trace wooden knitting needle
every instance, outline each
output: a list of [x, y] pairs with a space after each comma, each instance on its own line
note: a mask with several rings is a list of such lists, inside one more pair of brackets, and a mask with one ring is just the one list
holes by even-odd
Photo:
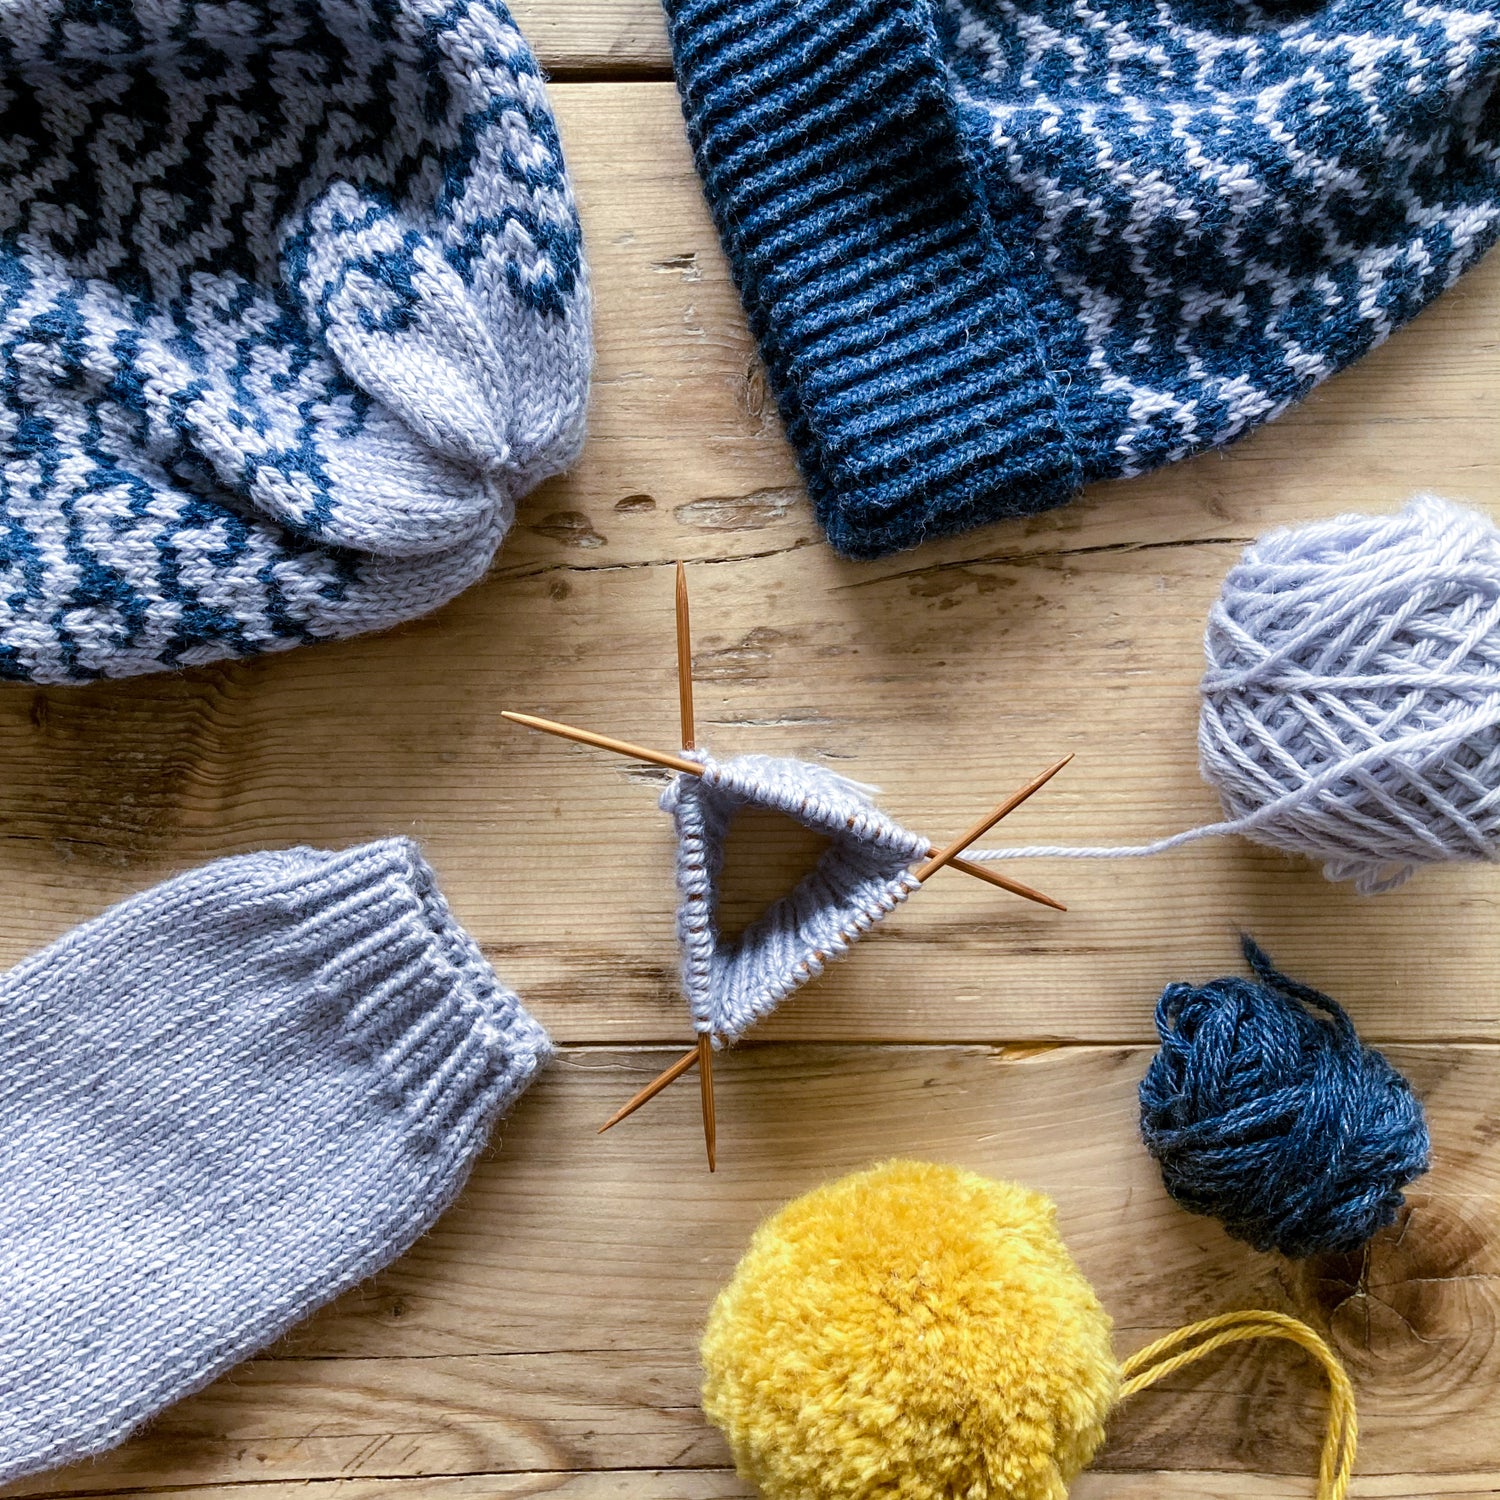
[[702, 766], [685, 758], [646, 748], [578, 728], [535, 716], [503, 710], [500, 717], [530, 728], [629, 757], [660, 765], [686, 774], [702, 775]]
[[1044, 786], [1070, 762], [1074, 755], [1069, 754], [1004, 801], [978, 821], [957, 840], [927, 860], [915, 873], [915, 880], [924, 882], [944, 866], [952, 863], [959, 854]]
[[682, 749], [688, 750], [695, 749], [695, 723], [689, 605], [685, 565], [679, 560], [676, 565], [676, 592], [675, 601], [677, 668]]
[[[690, 760], [540, 717], [511, 711], [502, 711], [501, 717], [529, 728], [691, 775], [702, 775], [702, 766]], [[1016, 895], [1059, 910], [1066, 910], [1062, 904], [1027, 886], [974, 863], [951, 856], [943, 862], [955, 869]]]
[[706, 1033], [699, 1033], [696, 1050], [699, 1067], [700, 1087], [700, 1100], [705, 1142], [710, 1173], [716, 1172], [716, 1121], [711, 1036]]
[[601, 1135], [628, 1117], [681, 1076], [699, 1061], [700, 1049], [696, 1046], [681, 1057], [643, 1088], [598, 1129], [597, 1133]]
[[[695, 730], [689, 602], [684, 563], [680, 559], [676, 565], [676, 588], [675, 603], [677, 668], [682, 749], [695, 749]], [[716, 1121], [711, 1036], [706, 1033], [699, 1033], [696, 1050], [699, 1069], [701, 1114], [708, 1166], [711, 1173], [716, 1172]]]
[[1010, 893], [1058, 911], [1067, 911], [1066, 905], [1055, 899], [1010, 877], [1001, 875], [983, 866], [955, 856], [948, 861], [948, 867], [984, 881]]

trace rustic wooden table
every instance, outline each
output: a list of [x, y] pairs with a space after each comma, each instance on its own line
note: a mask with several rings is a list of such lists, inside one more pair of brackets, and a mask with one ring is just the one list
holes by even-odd
[[[689, 1038], [675, 979], [671, 845], [655, 770], [506, 726], [500, 708], [533, 710], [653, 745], [673, 739], [672, 560], [685, 558], [693, 588], [700, 737], [713, 748], [816, 756], [884, 788], [889, 811], [940, 838], [1069, 748], [1075, 765], [1006, 825], [1011, 838], [1140, 841], [1215, 813], [1194, 766], [1195, 692], [1203, 617], [1239, 547], [1270, 525], [1397, 502], [1421, 487], [1500, 509], [1500, 259], [1480, 268], [1389, 344], [1233, 451], [1091, 493], [1070, 508], [865, 566], [838, 561], [817, 537], [693, 176], [654, 0], [528, 0], [516, 13], [546, 63], [582, 205], [597, 295], [598, 362], [590, 445], [578, 470], [530, 498], [490, 578], [437, 616], [381, 637], [87, 691], [1, 691], [0, 958], [9, 963], [109, 902], [209, 856], [299, 841], [334, 846], [401, 830], [421, 838], [460, 916], [563, 1046], [453, 1210], [407, 1258], [108, 1457], [6, 1489], [8, 1495], [560, 1497], [701, 1500], [748, 1495], [696, 1405], [695, 1343], [709, 1301], [762, 1213], [823, 1178], [892, 1153], [953, 1160], [1047, 1190], [1127, 1349], [1185, 1320], [1248, 1304], [1287, 1308], [1329, 1332], [1356, 1377], [1362, 1406], [1361, 1497], [1500, 1494], [1500, 1169], [1500, 876], [1474, 867], [1428, 871], [1394, 895], [1365, 901], [1251, 845], [1230, 841], [1131, 866], [1034, 865], [1027, 876], [1071, 903], [1063, 917], [947, 873], [719, 1065], [719, 1175], [704, 1172], [695, 1085], [681, 1084], [603, 1140], [594, 1127]], [[1436, 1159], [1403, 1224], [1360, 1256], [1295, 1265], [1250, 1252], [1170, 1204], [1136, 1138], [1134, 1092], [1151, 1050], [1151, 1004], [1165, 980], [1235, 971], [1242, 924], [1292, 973], [1331, 991], [1417, 1083], [1429, 1108]], [[1323, 1396], [1296, 1356], [1263, 1349], [1203, 1365], [1125, 1407], [1076, 1499], [1309, 1496]], [[754, 821], [737, 840], [744, 915], [808, 852], [799, 837]]]

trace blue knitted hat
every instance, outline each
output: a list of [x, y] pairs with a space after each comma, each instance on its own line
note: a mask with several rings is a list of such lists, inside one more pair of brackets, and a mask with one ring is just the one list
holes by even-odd
[[1500, 207], [1500, 10], [1492, 0], [1455, 0], [1439, 8], [1392, 0], [1025, 0], [665, 0], [695, 158], [821, 522], [841, 552], [869, 557], [994, 519], [1055, 507], [1092, 480], [1136, 474], [1242, 435], [1374, 345], [1446, 286], [1494, 240]]
[[589, 302], [576, 213], [537, 63], [499, 0], [0, 0], [0, 675], [51, 682], [126, 675], [379, 628], [434, 608], [483, 573], [522, 493], [569, 462], [580, 447], [590, 359]]

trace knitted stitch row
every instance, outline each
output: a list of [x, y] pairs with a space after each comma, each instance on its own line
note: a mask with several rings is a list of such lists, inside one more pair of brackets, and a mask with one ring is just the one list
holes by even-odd
[[305, 848], [224, 859], [143, 893], [81, 926], [0, 980], [0, 1482], [101, 1451], [403, 1253], [458, 1192], [495, 1119], [525, 1088], [549, 1054], [549, 1041], [452, 917], [414, 845], [398, 838], [335, 854]]
[[1369, 349], [1441, 291], [1494, 241], [1500, 216], [1500, 14], [1491, 0], [1335, 0], [1319, 6], [1215, 0], [665, 0], [683, 104], [698, 168], [820, 520], [840, 551], [869, 557], [991, 520], [1059, 505], [1089, 481], [1138, 473], [1243, 435]]
[[0, 0], [0, 675], [54, 682], [144, 672], [378, 628], [432, 609], [481, 575], [511, 522], [515, 498], [570, 462], [580, 448], [590, 360], [589, 300], [576, 211], [537, 63], [499, 0], [264, 0], [232, 7], [201, 0]]
[[[874, 805], [871, 789], [812, 763], [784, 758], [744, 756], [721, 762], [700, 751], [684, 751], [704, 767], [701, 776], [678, 773], [662, 796], [661, 806], [672, 815], [677, 836], [678, 932], [682, 953], [682, 984], [696, 1030], [719, 1045], [737, 1039], [796, 989], [817, 976], [920, 886], [910, 866], [932, 851], [928, 840], [897, 825]], [[719, 887], [726, 837], [736, 816], [749, 806], [777, 812], [826, 837], [830, 841], [811, 871], [731, 942], [719, 930]]]

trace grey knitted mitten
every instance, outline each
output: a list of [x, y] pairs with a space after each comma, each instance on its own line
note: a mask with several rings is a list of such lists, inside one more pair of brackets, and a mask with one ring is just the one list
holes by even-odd
[[0, 1481], [104, 1450], [169, 1403], [195, 1390], [403, 1252], [456, 1195], [496, 1116], [524, 1089], [549, 1053], [547, 1035], [503, 986], [448, 910], [414, 844], [394, 839], [335, 854], [303, 848], [222, 860], [148, 891], [86, 923], [0, 979]]

